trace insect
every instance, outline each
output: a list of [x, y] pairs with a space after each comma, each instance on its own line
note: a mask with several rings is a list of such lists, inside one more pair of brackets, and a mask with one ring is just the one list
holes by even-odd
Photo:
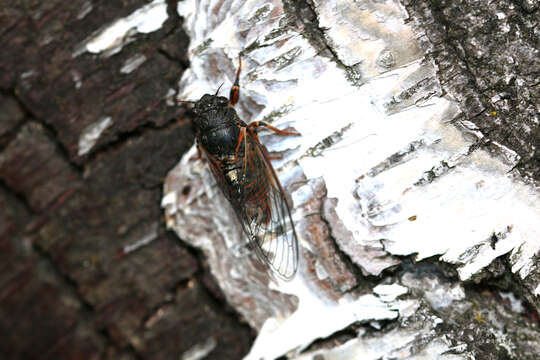
[[248, 246], [254, 249], [259, 259], [279, 277], [285, 280], [293, 279], [298, 266], [298, 240], [284, 190], [270, 161], [270, 156], [265, 146], [260, 143], [257, 133], [260, 128], [265, 128], [281, 135], [301, 135], [295, 132], [281, 130], [259, 120], [248, 124], [239, 118], [234, 107], [238, 101], [240, 93], [239, 79], [242, 63], [239, 55], [239, 63], [234, 84], [231, 88], [229, 98], [218, 96], [219, 88], [214, 95], [205, 94], [196, 102], [182, 101], [193, 104], [194, 115], [193, 126], [197, 141], [199, 156], [205, 155], [218, 185], [222, 192], [230, 203], [249, 241]]

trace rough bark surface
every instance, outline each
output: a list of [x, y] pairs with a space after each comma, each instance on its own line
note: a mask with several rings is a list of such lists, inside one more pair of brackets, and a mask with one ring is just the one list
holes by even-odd
[[472, 122], [492, 141], [498, 142], [518, 153], [521, 159], [516, 166], [524, 176], [540, 181], [540, 117], [539, 113], [540, 91], [539, 6], [538, 2], [526, 0], [509, 0], [480, 2], [472, 1], [416, 1], [404, 0], [404, 4], [415, 22], [425, 34], [422, 43], [424, 50], [436, 64], [442, 88], [458, 101], [465, 117]]
[[192, 160], [193, 148], [167, 176], [163, 201], [168, 226], [194, 247], [202, 249], [227, 300], [259, 333], [246, 359], [273, 359], [283, 355], [293, 359], [535, 359], [540, 349], [537, 312], [539, 308], [538, 219], [540, 215], [536, 151], [538, 139], [537, 48], [537, 9], [528, 2], [494, 1], [489, 2], [459, 1], [336, 0], [332, 1], [186, 0], [179, 10], [190, 38], [191, 65], [180, 81], [178, 99], [198, 100], [203, 93], [213, 93], [223, 81], [225, 89], [232, 81], [239, 51], [243, 58], [242, 95], [236, 110], [244, 121], [266, 120], [281, 128], [291, 127], [303, 135], [293, 140], [268, 136], [260, 137], [269, 149], [284, 154], [274, 165], [293, 204], [293, 216], [300, 241], [300, 268], [291, 283], [272, 283], [265, 278], [255, 259], [237, 249], [247, 240], [239, 227], [204, 163]]
[[[167, 1], [167, 21], [156, 31], [126, 35], [121, 51], [95, 54], [84, 50], [85, 43], [100, 30], [151, 2], [142, 0], [106, 1], [10, 1], [5, 1], [0, 11], [0, 202], [0, 355], [4, 359], [240, 359], [249, 352], [255, 333], [245, 322], [263, 330], [257, 349], [276, 349], [288, 340], [272, 336], [264, 321], [273, 313], [283, 317], [299, 306], [294, 295], [268, 289], [260, 268], [254, 277], [231, 280], [228, 271], [221, 271], [219, 285], [212, 276], [203, 253], [165, 228], [161, 206], [163, 180], [194, 142], [187, 113], [167, 102], [191, 60], [212, 47], [211, 41], [188, 56], [189, 36], [184, 32], [175, 1]], [[468, 282], [461, 281], [455, 267], [431, 256], [418, 264], [413, 257], [390, 254], [386, 244], [370, 247], [352, 242], [336, 211], [337, 199], [327, 198], [327, 189], [321, 179], [310, 180], [303, 189], [311, 198], [296, 209], [307, 216], [299, 227], [311, 247], [303, 251], [311, 291], [316, 288], [325, 303], [353, 298], [355, 307], [343, 308], [357, 317], [316, 340], [309, 337], [304, 348], [295, 343], [278, 354], [298, 359], [388, 358], [405, 359], [536, 359], [540, 348], [538, 326], [539, 297], [534, 292], [540, 280], [538, 264], [525, 279], [511, 270], [511, 255], [504, 253]], [[451, 97], [461, 110], [453, 122], [469, 122], [486, 137], [470, 148], [494, 152], [499, 143], [519, 155], [512, 167], [533, 186], [540, 180], [539, 71], [539, 4], [531, 0], [465, 1], [400, 1], [414, 25], [426, 62], [434, 62], [436, 74], [412, 81], [384, 110], [393, 114], [433, 96]], [[286, 17], [279, 30], [267, 35], [267, 44], [253, 42], [247, 53], [281, 42], [290, 30], [315, 48], [320, 69], [336, 64], [350, 83], [357, 87], [365, 83], [363, 62], [348, 61], [332, 38], [331, 29], [320, 24], [324, 1], [282, 1], [275, 8], [283, 7]], [[221, 50], [205, 64], [211, 85], [234, 73], [235, 65]], [[333, 324], [332, 316], [320, 321], [324, 308], [319, 312], [305, 312], [296, 329], [293, 323], [291, 338], [319, 325]], [[266, 63], [276, 73], [295, 62], [296, 49]], [[417, 150], [413, 144], [367, 175], [391, 168]], [[397, 67], [395, 53], [383, 51], [375, 66], [383, 72]], [[340, 141], [345, 128], [311, 147], [311, 156]], [[246, 93], [239, 111], [253, 115], [261, 112], [263, 107]], [[245, 18], [243, 33], [269, 13], [262, 1], [260, 10]], [[350, 1], [367, 11], [398, 1]], [[214, 10], [218, 17], [239, 9], [240, 1], [228, 9], [220, 6], [231, 1], [218, 1]], [[425, 174], [427, 184], [451, 169], [443, 166]], [[511, 230], [494, 233], [489, 240], [493, 249]], [[223, 260], [228, 249], [214, 247], [215, 256]], [[287, 113], [287, 107], [268, 115], [268, 121]], [[279, 88], [279, 81], [267, 81], [267, 89]], [[248, 68], [247, 78], [259, 76], [255, 70]], [[272, 296], [261, 296], [252, 300], [255, 290]], [[211, 218], [216, 202], [207, 207]], [[295, 80], [283, 85], [294, 89]], [[201, 186], [198, 177], [191, 189]]]
[[[121, 2], [57, 1], [35, 2], [7, 1], [0, 10], [0, 201], [0, 358], [8, 359], [171, 359], [189, 351], [205, 351], [212, 359], [239, 359], [247, 352], [252, 337], [251, 330], [237, 319], [220, 297], [220, 291], [205, 271], [201, 256], [164, 228], [160, 206], [162, 178], [194, 141], [184, 110], [166, 105], [166, 98], [188, 64], [186, 50], [188, 39], [176, 14], [176, 2], [168, 4], [168, 19], [159, 30], [148, 34], [136, 34], [120, 53], [108, 56], [74, 52], [94, 33], [117, 19], [122, 19], [149, 2], [130, 0]], [[81, 150], [80, 135], [109, 116], [111, 123], [95, 142]], [[145, 59], [134, 72], [121, 71], [129, 60], [143, 55]]]
[[[460, 117], [470, 122], [485, 135], [480, 145], [489, 149], [492, 144], [501, 144], [517, 153], [518, 161], [514, 167], [526, 181], [531, 183], [531, 188], [540, 189], [540, 15], [538, 2], [526, 0], [505, 0], [484, 2], [468, 1], [436, 1], [430, 2], [404, 0], [404, 5], [422, 36], [420, 42], [427, 58], [436, 65], [438, 78], [443, 90], [458, 103], [462, 113]], [[536, 254], [535, 271], [525, 279], [516, 279], [521, 286], [514, 289], [528, 300], [540, 312], [540, 303], [537, 285], [540, 280], [538, 254]]]

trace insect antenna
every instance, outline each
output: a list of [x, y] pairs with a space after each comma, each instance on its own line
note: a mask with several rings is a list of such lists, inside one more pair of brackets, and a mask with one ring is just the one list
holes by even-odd
[[224, 83], [221, 83], [221, 84], [216, 91], [216, 92], [214, 96], [217, 96], [221, 87], [222, 87]]

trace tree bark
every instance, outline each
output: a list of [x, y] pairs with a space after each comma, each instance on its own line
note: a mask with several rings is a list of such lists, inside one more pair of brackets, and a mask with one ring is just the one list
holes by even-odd
[[196, 101], [205, 93], [214, 94], [219, 85], [232, 86], [238, 54], [242, 54], [241, 99], [236, 108], [243, 121], [264, 120], [279, 128], [291, 128], [303, 134], [299, 137], [262, 136], [267, 148], [284, 156], [273, 163], [290, 197], [301, 249], [299, 272], [292, 282], [272, 281], [253, 253], [242, 251], [247, 241], [229, 205], [219, 192], [206, 163], [194, 160], [194, 147], [167, 176], [163, 201], [168, 226], [186, 241], [203, 251], [226, 299], [259, 334], [246, 359], [273, 359], [284, 355], [297, 359], [378, 359], [382, 358], [501, 359], [535, 359], [540, 349], [538, 326], [540, 273], [538, 269], [540, 201], [538, 189], [538, 59], [537, 8], [531, 2], [415, 1], [228, 1], [194, 0], [181, 3], [179, 10], [191, 40], [189, 47], [191, 65], [180, 81], [178, 99]]
[[[0, 252], [1, 259], [0, 292], [0, 358], [9, 359], [169, 359], [191, 354], [191, 360], [202, 353], [213, 359], [239, 359], [249, 350], [252, 332], [222, 300], [219, 290], [205, 270], [200, 253], [166, 230], [160, 205], [162, 180], [194, 140], [185, 110], [170, 105], [169, 99], [188, 63], [187, 52], [188, 37], [182, 29], [175, 2], [130, 0], [121, 2], [59, 1], [31, 2], [9, 2], [0, 9], [0, 173]], [[116, 26], [117, 31], [112, 38], [108, 30]]]
[[[529, 0], [469, 1], [338, 1], [128, 0], [120, 2], [62, 1], [8, 2], [0, 9], [0, 210], [0, 354], [7, 359], [240, 359], [271, 359], [282, 356], [294, 359], [536, 359], [539, 352], [540, 271], [538, 265], [539, 178], [538, 4]], [[245, 237], [203, 162], [190, 159], [195, 155], [189, 114], [172, 99], [193, 100], [232, 83], [240, 51], [244, 62], [238, 111], [244, 121], [263, 120], [302, 132], [300, 138], [282, 138], [260, 133], [263, 144], [284, 157], [273, 162], [290, 199], [301, 246], [300, 270], [292, 282], [273, 282], [256, 258], [244, 248]]]

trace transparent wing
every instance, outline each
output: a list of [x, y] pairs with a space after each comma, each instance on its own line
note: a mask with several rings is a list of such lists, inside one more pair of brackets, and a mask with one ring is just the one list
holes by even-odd
[[[258, 180], [260, 187], [257, 191], [260, 196], [252, 202], [246, 201], [248, 205], [243, 207], [241, 215], [244, 230], [248, 235], [251, 243], [261, 261], [268, 265], [277, 276], [285, 280], [293, 279], [298, 267], [298, 241], [286, 196], [277, 176], [262, 146], [256, 136], [246, 136], [246, 155], [247, 171], [252, 171], [254, 167], [258, 168], [255, 173], [259, 172]], [[256, 212], [251, 208], [251, 204], [256, 204]], [[246, 173], [246, 178], [250, 178]]]
[[[262, 146], [256, 136], [248, 133], [236, 163], [228, 164], [214, 158], [207, 153], [211, 169], [214, 174], [220, 188], [231, 204], [249, 240], [250, 248], [254, 249], [259, 259], [265, 264], [281, 279], [290, 280], [294, 277], [298, 267], [298, 241], [286, 196], [275, 172]], [[224, 173], [233, 171], [237, 172], [233, 177], [237, 181], [233, 182]]]

